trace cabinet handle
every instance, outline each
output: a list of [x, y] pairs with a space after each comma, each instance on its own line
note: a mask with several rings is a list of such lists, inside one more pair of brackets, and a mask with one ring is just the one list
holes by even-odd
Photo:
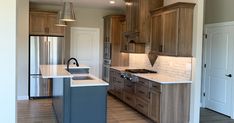
[[144, 106], [140, 104], [137, 105], [140, 106], [142, 108], [144, 108]]
[[140, 81], [138, 81], [142, 84], [146, 84], [144, 82]]
[[139, 90], [138, 92], [142, 94], [146, 94], [144, 92]]
[[127, 100], [132, 100], [128, 97], [126, 97]]
[[159, 48], [159, 52], [162, 52], [163, 48], [163, 45], [160, 45]]
[[49, 33], [49, 28], [47, 26], [45, 29], [46, 34], [47, 33]]
[[148, 98], [151, 99], [151, 94], [152, 93], [148, 92]]

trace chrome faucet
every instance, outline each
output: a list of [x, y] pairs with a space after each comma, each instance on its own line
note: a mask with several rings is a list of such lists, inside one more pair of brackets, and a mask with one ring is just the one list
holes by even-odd
[[77, 67], [79, 67], [79, 64], [76, 58], [70, 58], [67, 62], [67, 71], [69, 71], [69, 65], [71, 60], [74, 60]]

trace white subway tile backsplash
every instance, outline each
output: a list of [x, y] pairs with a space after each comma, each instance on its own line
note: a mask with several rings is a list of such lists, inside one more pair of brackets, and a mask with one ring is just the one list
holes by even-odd
[[165, 74], [169, 76], [175, 77], [179, 79], [187, 80], [191, 80], [192, 66], [192, 58], [190, 57], [180, 57], [162, 56], [158, 56], [158, 57], [153, 67], [152, 67], [148, 58], [147, 54], [130, 54], [129, 63], [130, 67], [143, 68], [154, 70], [158, 71], [160, 73]]

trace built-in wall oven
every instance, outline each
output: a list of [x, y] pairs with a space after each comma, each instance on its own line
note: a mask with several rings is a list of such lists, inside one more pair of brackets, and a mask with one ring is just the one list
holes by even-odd
[[107, 82], [109, 82], [109, 71], [111, 64], [111, 59], [112, 49], [111, 42], [104, 42], [104, 51], [103, 56], [104, 60], [103, 61], [103, 75], [102, 79]]
[[104, 59], [109, 60], [111, 60], [112, 49], [111, 44], [110, 42], [105, 42], [104, 45], [104, 55], [103, 53], [104, 57], [103, 55]]

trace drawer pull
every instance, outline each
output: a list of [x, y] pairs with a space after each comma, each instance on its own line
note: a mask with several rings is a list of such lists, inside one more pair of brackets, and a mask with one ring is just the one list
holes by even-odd
[[126, 98], [127, 100], [131, 100], [131, 98], [127, 97]]
[[139, 90], [138, 92], [142, 94], [146, 94], [144, 92]]
[[131, 88], [132, 86], [133, 85], [128, 85], [126, 86]]
[[138, 104], [139, 107], [144, 108], [144, 106], [140, 104]]

